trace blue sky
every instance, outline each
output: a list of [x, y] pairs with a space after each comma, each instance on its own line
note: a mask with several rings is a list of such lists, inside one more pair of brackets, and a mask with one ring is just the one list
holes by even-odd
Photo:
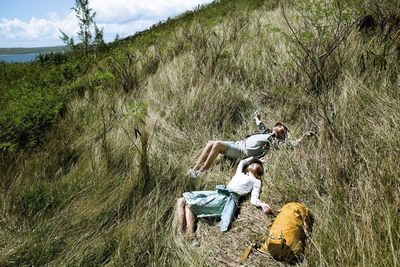
[[[32, 47], [61, 45], [63, 44], [59, 37], [59, 29], [74, 37], [79, 28], [74, 13], [71, 9], [76, 1], [72, 0], [0, 0], [0, 47]], [[191, 10], [198, 5], [212, 2], [212, 0], [115, 0], [89, 0], [89, 5], [97, 14], [95, 20], [99, 27], [104, 27], [105, 41], [112, 41], [117, 34], [122, 37], [131, 35], [138, 31], [145, 29], [156, 23], [169, 17], [173, 17], [187, 10]]]

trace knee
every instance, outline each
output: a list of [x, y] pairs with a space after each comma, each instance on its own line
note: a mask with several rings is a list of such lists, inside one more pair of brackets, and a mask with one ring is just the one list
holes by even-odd
[[177, 201], [177, 207], [180, 208], [184, 208], [186, 204], [186, 202], [184, 198], [182, 197], [180, 198], [178, 198]]
[[213, 149], [214, 148], [220, 151], [220, 152], [224, 151], [225, 147], [225, 144], [221, 141], [215, 141], [213, 145]]
[[212, 147], [214, 145], [215, 141], [208, 141], [207, 145], [205, 146], [209, 147]]

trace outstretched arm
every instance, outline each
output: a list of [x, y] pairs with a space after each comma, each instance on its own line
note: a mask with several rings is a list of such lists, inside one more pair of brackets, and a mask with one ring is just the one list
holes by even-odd
[[253, 188], [251, 192], [251, 197], [250, 202], [257, 207], [261, 207], [262, 211], [265, 213], [271, 213], [272, 211], [271, 207], [267, 204], [261, 201], [259, 198], [260, 193], [261, 189], [261, 182], [259, 179], [257, 182], [253, 184]]
[[257, 110], [254, 114], [254, 118], [256, 123], [257, 129], [258, 132], [256, 133], [261, 133], [265, 134], [266, 133], [270, 133], [271, 131], [272, 130], [268, 129], [261, 119], [261, 117], [258, 111]]
[[254, 113], [254, 118], [257, 126], [262, 123], [263, 123], [261, 119], [260, 113], [257, 111]]
[[236, 170], [236, 174], [238, 174], [243, 173], [243, 169], [245, 164], [252, 160], [255, 157], [251, 156], [253, 157], [249, 157], [240, 161]]
[[309, 132], [304, 133], [301, 137], [295, 140], [290, 141], [290, 146], [295, 147], [301, 143], [305, 141], [303, 140], [307, 140], [313, 137], [316, 137], [316, 133], [312, 131], [307, 131]]

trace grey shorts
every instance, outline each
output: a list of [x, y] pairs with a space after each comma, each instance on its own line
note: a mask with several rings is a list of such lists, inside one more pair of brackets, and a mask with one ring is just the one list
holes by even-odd
[[224, 150], [223, 154], [230, 158], [235, 159], [240, 159], [246, 157], [247, 157], [247, 149], [242, 145], [240, 141], [238, 142], [225, 141], [221, 142], [225, 145], [225, 152]]

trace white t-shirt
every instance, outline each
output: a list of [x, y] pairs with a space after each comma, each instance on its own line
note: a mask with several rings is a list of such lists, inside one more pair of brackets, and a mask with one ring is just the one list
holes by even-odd
[[251, 191], [251, 203], [256, 206], [259, 207], [262, 203], [259, 199], [261, 188], [261, 180], [257, 179], [251, 172], [244, 173], [243, 170], [244, 165], [252, 159], [250, 158], [241, 161], [238, 166], [235, 174], [232, 178], [230, 182], [228, 183], [227, 188], [240, 195], [241, 196], [245, 195]]

